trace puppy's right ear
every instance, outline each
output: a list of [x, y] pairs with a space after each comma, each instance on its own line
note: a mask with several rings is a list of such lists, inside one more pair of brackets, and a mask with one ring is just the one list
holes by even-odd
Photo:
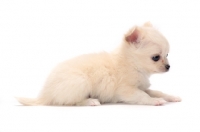
[[139, 36], [140, 32], [136, 26], [135, 28], [132, 32], [131, 30], [131, 34], [130, 32], [129, 34], [125, 36], [125, 40], [129, 43], [138, 43]]
[[146, 27], [152, 27], [154, 26], [150, 23], [152, 22], [146, 22], [146, 24], [145, 22], [143, 26]]

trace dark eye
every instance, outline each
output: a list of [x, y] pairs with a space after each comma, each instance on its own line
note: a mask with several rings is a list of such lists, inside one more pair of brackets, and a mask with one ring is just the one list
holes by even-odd
[[153, 61], [158, 61], [160, 58], [160, 56], [158, 55], [154, 56], [152, 58]]
[[168, 54], [165, 56], [168, 57]]

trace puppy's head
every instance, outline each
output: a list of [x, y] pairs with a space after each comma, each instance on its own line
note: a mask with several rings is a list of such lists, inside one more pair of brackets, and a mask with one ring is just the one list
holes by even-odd
[[124, 39], [127, 51], [127, 55], [129, 56], [129, 59], [132, 59], [133, 63], [137, 66], [138, 70], [146, 72], [149, 74], [166, 72], [169, 71], [170, 67], [169, 63], [167, 58], [169, 50], [169, 46], [168, 42], [164, 36], [158, 31], [148, 22], [141, 26], [136, 26], [129, 31], [125, 36], [125, 39]]

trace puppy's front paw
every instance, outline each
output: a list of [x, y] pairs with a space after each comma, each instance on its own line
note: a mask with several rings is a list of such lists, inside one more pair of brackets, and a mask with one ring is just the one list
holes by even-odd
[[159, 106], [165, 104], [167, 102], [162, 98], [152, 98], [151, 103], [151, 105]]
[[181, 102], [181, 98], [179, 97], [168, 95], [170, 96], [165, 97], [165, 100], [169, 102]]

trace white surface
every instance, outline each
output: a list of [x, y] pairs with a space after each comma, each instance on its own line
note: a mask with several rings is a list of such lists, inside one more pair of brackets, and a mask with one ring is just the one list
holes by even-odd
[[179, 132], [186, 131], [199, 132], [199, 118], [196, 114], [199, 112], [192, 105], [184, 103], [172, 104], [159, 107], [149, 106], [142, 106], [120, 105], [110, 105], [95, 107], [28, 107], [20, 106], [4, 107], [3, 110], [4, 113], [0, 116], [4, 118], [1, 123], [1, 127], [3, 127], [2, 132], [8, 131], [11, 132], [33, 132], [37, 131], [42, 132], [53, 131], [57, 132], [76, 131], [90, 132], [91, 131], [115, 131], [124, 132], [139, 131], [143, 132], [147, 131], [166, 132]]
[[[197, 0], [190, 1], [178, 0], [171, 2], [168, 0], [141, 1], [131, 0], [107, 0], [97, 1], [91, 0], [83, 1], [79, 0], [75, 1], [71, 0], [63, 1], [52, 0], [46, 1], [41, 0], [29, 1], [24, 0], [12, 1], [1, 0], [0, 3], [0, 93], [0, 132], [15, 132], [56, 131], [60, 132], [67, 131], [122, 131], [126, 132], [129, 131], [180, 132], [184, 131], [199, 132], [200, 110], [199, 106], [200, 66], [199, 60], [200, 52], [200, 19], [200, 2]], [[152, 76], [151, 80], [152, 88], [182, 97], [183, 101], [180, 103], [171, 103], [161, 107], [145, 106], [121, 105], [106, 105], [98, 107], [28, 107], [20, 106], [13, 97], [16, 96], [35, 97], [42, 87], [48, 74], [57, 63], [77, 55], [105, 50], [109, 51], [116, 47], [121, 41], [123, 34], [131, 27], [136, 24], [141, 24], [146, 21], [151, 21], [166, 37], [169, 41], [171, 46], [171, 50], [169, 54], [169, 59], [171, 66], [170, 72], [165, 74]]]

